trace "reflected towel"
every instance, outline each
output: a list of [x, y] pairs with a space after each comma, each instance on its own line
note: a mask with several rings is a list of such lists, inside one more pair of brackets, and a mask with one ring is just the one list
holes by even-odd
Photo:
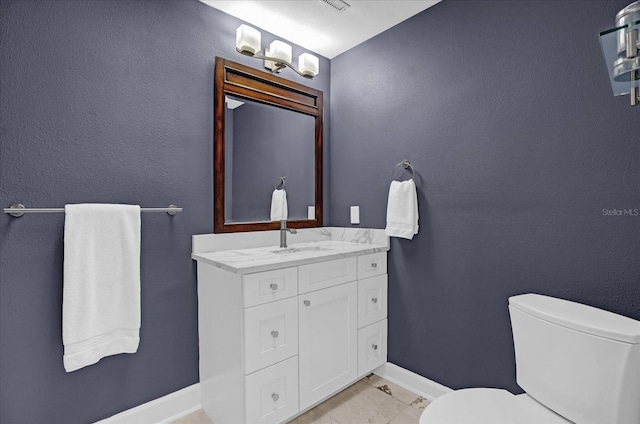
[[65, 206], [64, 249], [64, 274], [62, 332], [64, 348], [64, 368], [69, 372], [97, 362], [103, 357], [123, 353], [136, 353], [139, 342], [140, 316], [140, 207], [135, 205], [78, 204]]
[[288, 216], [288, 209], [286, 193], [285, 189], [275, 189], [273, 192], [272, 197], [270, 217], [271, 221], [276, 221], [287, 220]]
[[397, 181], [392, 181], [390, 186], [388, 200], [386, 235], [389, 236], [412, 239], [414, 235], [418, 233], [418, 222], [419, 216], [418, 212], [416, 187], [413, 179], [401, 182]]

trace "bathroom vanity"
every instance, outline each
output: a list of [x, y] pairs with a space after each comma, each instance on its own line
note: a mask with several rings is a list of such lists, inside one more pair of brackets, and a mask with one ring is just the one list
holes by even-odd
[[[347, 232], [342, 229], [304, 230], [301, 239], [318, 239], [298, 244], [292, 236], [289, 249], [269, 246], [265, 239], [259, 247], [197, 252], [195, 240], [193, 258], [198, 261], [199, 330], [200, 344], [200, 377], [203, 407], [216, 424], [263, 423], [280, 423], [296, 416], [348, 386], [386, 362], [387, 329], [387, 263], [388, 239], [376, 230], [359, 230], [355, 241], [343, 241]], [[206, 235], [223, 238], [217, 244], [241, 246], [247, 244], [239, 240], [245, 235]], [[261, 232], [261, 238], [269, 237], [271, 232]]]

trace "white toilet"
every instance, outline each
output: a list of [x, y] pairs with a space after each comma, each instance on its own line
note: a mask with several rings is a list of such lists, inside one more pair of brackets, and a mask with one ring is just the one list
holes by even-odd
[[455, 391], [438, 398], [427, 407], [421, 416], [419, 423], [426, 424], [640, 424], [640, 322], [629, 318], [581, 304], [535, 294], [525, 294], [509, 298], [509, 309], [512, 326], [516, 360], [516, 380], [526, 393], [516, 396], [502, 389], [475, 388]]

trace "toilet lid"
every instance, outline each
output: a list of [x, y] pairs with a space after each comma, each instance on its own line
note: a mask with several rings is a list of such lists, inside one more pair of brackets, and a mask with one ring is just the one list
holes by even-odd
[[566, 424], [571, 423], [525, 395], [515, 396], [506, 390], [479, 388], [458, 390], [439, 397], [426, 408], [420, 418], [419, 424], [509, 424]]

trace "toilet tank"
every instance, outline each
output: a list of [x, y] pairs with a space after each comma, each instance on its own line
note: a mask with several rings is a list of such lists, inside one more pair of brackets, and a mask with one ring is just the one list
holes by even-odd
[[640, 322], [626, 317], [577, 303], [535, 294], [524, 294], [509, 298], [509, 308], [514, 340], [517, 382], [530, 396], [548, 408], [576, 424], [640, 424]]

